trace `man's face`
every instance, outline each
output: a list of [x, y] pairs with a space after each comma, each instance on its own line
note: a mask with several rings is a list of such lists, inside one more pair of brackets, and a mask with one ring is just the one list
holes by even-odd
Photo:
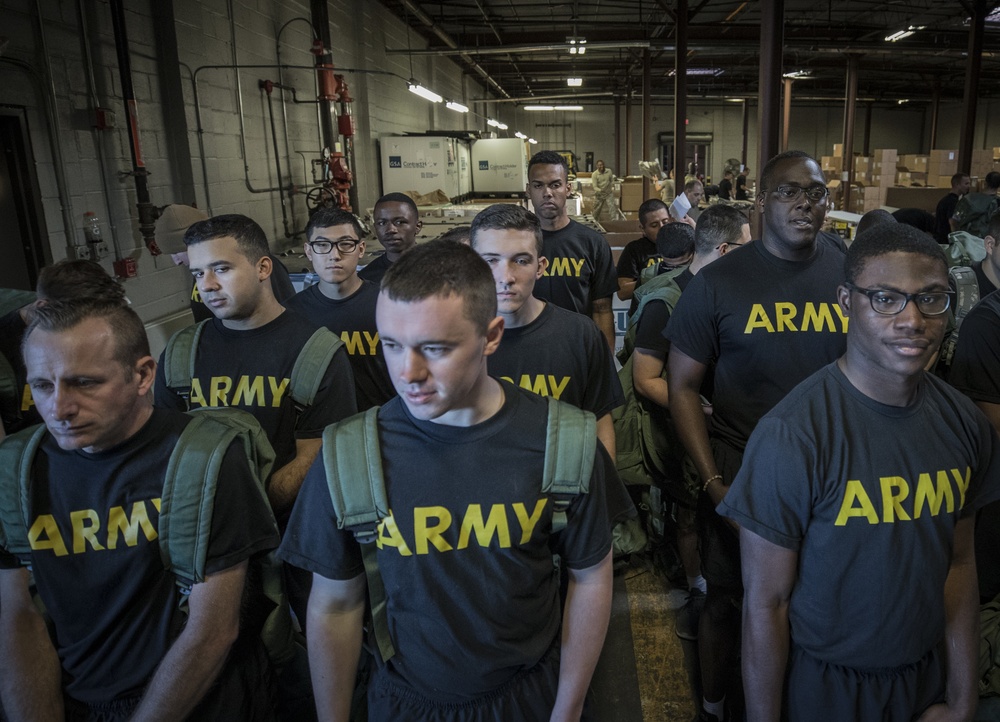
[[138, 361], [128, 373], [115, 357], [115, 338], [106, 319], [88, 318], [70, 329], [53, 332], [37, 329], [28, 336], [24, 350], [29, 383], [36, 406], [60, 448], [67, 450], [81, 449], [91, 453], [105, 450], [125, 441], [138, 431], [147, 416], [142, 412], [149, 408], [146, 396], [151, 388], [156, 364], [149, 356]]
[[967, 176], [962, 178], [957, 187], [957, 191], [959, 195], [965, 195], [969, 193], [971, 189], [971, 178]]
[[475, 249], [491, 268], [496, 285], [499, 314], [512, 314], [517, 312], [532, 295], [535, 282], [542, 276], [547, 265], [547, 260], [538, 256], [536, 236], [530, 231], [487, 229], [477, 232]]
[[604, 172], [605, 168], [605, 165], [603, 161], [597, 161], [596, 167], [598, 172]]
[[559, 219], [566, 214], [566, 203], [570, 190], [567, 180], [566, 172], [562, 165], [556, 164], [549, 165], [543, 164], [536, 164], [530, 168], [527, 193], [536, 213], [539, 217], [550, 221]]
[[645, 238], [655, 243], [660, 228], [672, 222], [667, 208], [658, 208], [658, 209], [646, 215], [645, 220], [641, 227]]
[[377, 204], [374, 210], [374, 222], [377, 238], [388, 253], [396, 255], [401, 254], [415, 245], [417, 235], [422, 227], [422, 223], [410, 204], [394, 201]]
[[467, 426], [472, 424], [487, 382], [486, 357], [495, 351], [502, 334], [503, 322], [499, 317], [493, 319], [484, 336], [465, 315], [463, 298], [457, 295], [437, 296], [414, 302], [394, 301], [383, 291], [379, 296], [376, 311], [376, 321], [388, 370], [396, 391], [414, 417], [450, 426]]
[[253, 263], [239, 249], [235, 237], [227, 236], [196, 243], [188, 247], [190, 268], [202, 300], [219, 320], [242, 321], [251, 318], [257, 310], [263, 298], [263, 285], [270, 276], [270, 261], [266, 256]]
[[[802, 158], [788, 158], [778, 163], [773, 172], [769, 188], [762, 189], [758, 196], [758, 208], [763, 215], [764, 229], [773, 240], [791, 250], [798, 250], [813, 244], [825, 218], [829, 198], [828, 194], [817, 201], [810, 200], [803, 190], [825, 188], [825, 179], [819, 165], [813, 160]], [[783, 195], [792, 195], [791, 200]]]
[[[326, 283], [335, 284], [342, 283], [354, 275], [360, 258], [366, 248], [364, 242], [359, 240], [353, 225], [349, 224], [314, 229], [308, 242], [304, 244], [304, 252], [311, 262], [315, 273]], [[312, 243], [323, 244], [324, 242], [331, 245], [331, 249], [325, 253], [321, 253], [313, 248]], [[336, 244], [341, 243], [346, 245], [352, 242], [357, 243], [352, 251], [341, 251]]]
[[692, 207], [696, 208], [704, 195], [704, 188], [702, 184], [698, 183], [689, 191], [685, 191], [685, 194], [690, 202]]
[[[848, 355], [860, 362], [863, 375], [873, 386], [914, 376], [922, 371], [941, 343], [949, 315], [925, 316], [919, 309], [915, 300], [910, 300], [899, 314], [886, 316], [875, 311], [867, 295], [841, 286], [838, 290], [838, 299], [845, 314], [849, 316]], [[893, 252], [868, 259], [855, 282], [856, 287], [871, 290], [886, 290], [909, 294], [927, 292], [946, 292], [949, 288], [947, 271], [943, 262], [918, 253]]]

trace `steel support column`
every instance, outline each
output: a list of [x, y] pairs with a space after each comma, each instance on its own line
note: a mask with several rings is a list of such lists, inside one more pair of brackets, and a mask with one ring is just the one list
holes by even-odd
[[842, 171], [842, 210], [849, 210], [851, 191], [854, 181], [853, 143], [855, 127], [855, 114], [859, 60], [858, 55], [849, 55], [846, 82], [846, 94], [843, 135], [844, 141], [844, 155], [843, 159], [845, 166]]
[[[645, 161], [650, 160], [650, 137], [652, 129], [651, 73], [651, 61], [650, 52], [647, 47], [643, 52], [642, 101], [642, 133], [641, 144], [642, 154], [641, 159]], [[643, 200], [651, 197], [652, 183], [648, 176], [643, 174]]]
[[625, 176], [629, 174], [632, 167], [633, 154], [632, 143], [632, 92], [630, 87], [625, 100], [625, 168], [621, 175]]
[[782, 140], [781, 149], [783, 152], [789, 150], [790, 113], [791, 111], [791, 102], [793, 82], [793, 78], [784, 78], [783, 118]]
[[933, 84], [932, 95], [931, 118], [931, 126], [929, 144], [928, 150], [934, 150], [937, 144], [938, 122], [939, 118], [941, 91], [940, 81], [935, 80]]
[[760, 55], [758, 87], [759, 91], [758, 112], [758, 130], [759, 142], [757, 162], [758, 174], [770, 158], [777, 154], [779, 145], [779, 116], [782, 69], [783, 27], [784, 0], [763, 0], [760, 4], [761, 19], [760, 34]]
[[676, 16], [675, 78], [674, 99], [674, 157], [673, 162], [675, 187], [678, 194], [684, 189], [686, 171], [686, 156], [687, 84], [687, 37], [689, 12], [688, 0], [677, 0]]
[[871, 152], [870, 146], [871, 126], [873, 107], [873, 103], [867, 102], [865, 105], [865, 115], [863, 137], [863, 156], [870, 156]]
[[614, 146], [615, 150], [614, 161], [614, 173], [621, 177], [626, 175], [621, 166], [621, 146], [622, 142], [621, 133], [621, 99], [617, 94], [614, 98]]
[[979, 82], [983, 49], [985, 18], [987, 7], [985, 0], [975, 0], [972, 4], [972, 13], [970, 29], [963, 101], [962, 125], [958, 151], [958, 171], [966, 173], [970, 172], [976, 117], [976, 112], [979, 93]]
[[745, 169], [748, 163], [748, 143], [749, 103], [748, 99], [744, 97], [742, 104], [742, 131], [741, 162]]

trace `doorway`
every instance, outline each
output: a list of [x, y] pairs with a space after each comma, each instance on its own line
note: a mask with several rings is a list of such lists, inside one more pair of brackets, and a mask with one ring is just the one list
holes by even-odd
[[[686, 134], [684, 155], [686, 174], [691, 174], [692, 169], [697, 177], [705, 183], [711, 183], [709, 172], [711, 165], [711, 151], [713, 138], [711, 133]], [[674, 158], [675, 146], [672, 132], [664, 132], [659, 134], [661, 168], [667, 172], [674, 167]], [[683, 185], [684, 180], [679, 178], [678, 189]]]
[[46, 263], [48, 257], [45, 240], [47, 235], [28, 131], [24, 108], [0, 105], [0, 230], [0, 253], [5, 261], [0, 266], [0, 288], [34, 290], [39, 271]]

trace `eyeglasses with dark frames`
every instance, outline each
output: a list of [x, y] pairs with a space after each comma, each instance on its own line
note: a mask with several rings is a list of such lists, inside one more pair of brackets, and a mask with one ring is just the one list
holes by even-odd
[[829, 192], [825, 186], [817, 185], [806, 188], [795, 185], [780, 185], [772, 191], [779, 201], [789, 203], [797, 202], [804, 194], [807, 199], [814, 203], [819, 203], [827, 199]]
[[845, 287], [867, 296], [874, 311], [882, 315], [892, 316], [900, 314], [911, 300], [922, 314], [930, 317], [942, 315], [949, 309], [951, 301], [951, 293], [941, 291], [928, 291], [911, 294], [882, 289], [865, 289], [850, 283], [844, 283]]
[[335, 242], [327, 240], [322, 240], [308, 241], [307, 243], [314, 252], [320, 254], [329, 254], [335, 245], [339, 252], [346, 254], [354, 252], [360, 244], [361, 240], [349, 239], [340, 239]]

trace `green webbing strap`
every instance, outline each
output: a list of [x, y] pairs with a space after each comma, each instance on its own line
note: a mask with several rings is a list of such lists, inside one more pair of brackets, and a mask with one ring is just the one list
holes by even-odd
[[378, 522], [389, 515], [389, 510], [378, 438], [378, 406], [324, 429], [322, 452], [333, 507], [337, 516], [338, 528], [350, 530], [359, 542], [365, 567], [372, 618], [372, 629], [384, 663], [396, 653], [389, 634], [387, 614], [387, 594], [378, 566], [375, 540]]
[[552, 532], [561, 531], [567, 524], [566, 510], [575, 496], [588, 492], [597, 446], [596, 417], [592, 414], [548, 396], [548, 417], [542, 488], [542, 493], [554, 494]]
[[290, 377], [289, 392], [294, 402], [301, 408], [309, 407], [313, 402], [331, 361], [334, 355], [344, 343], [333, 333], [325, 327], [316, 330], [303, 347], [297, 357]]
[[181, 396], [187, 401], [190, 395], [192, 380], [194, 378], [197, 349], [202, 331], [210, 319], [207, 319], [176, 332], [168, 341], [164, 353], [164, 375], [167, 387]]
[[47, 429], [43, 423], [17, 432], [0, 442], [0, 543], [11, 555], [27, 555], [31, 550], [28, 534], [30, 507], [30, 494], [32, 478], [32, 466], [36, 452]]
[[219, 423], [204, 414], [192, 414], [193, 418], [180, 433], [177, 443], [169, 458], [162, 492], [158, 528], [160, 554], [165, 568], [174, 574], [181, 589], [186, 593], [193, 584], [203, 582], [205, 577], [205, 565], [211, 534], [213, 508], [218, 476], [225, 453], [238, 432]]

